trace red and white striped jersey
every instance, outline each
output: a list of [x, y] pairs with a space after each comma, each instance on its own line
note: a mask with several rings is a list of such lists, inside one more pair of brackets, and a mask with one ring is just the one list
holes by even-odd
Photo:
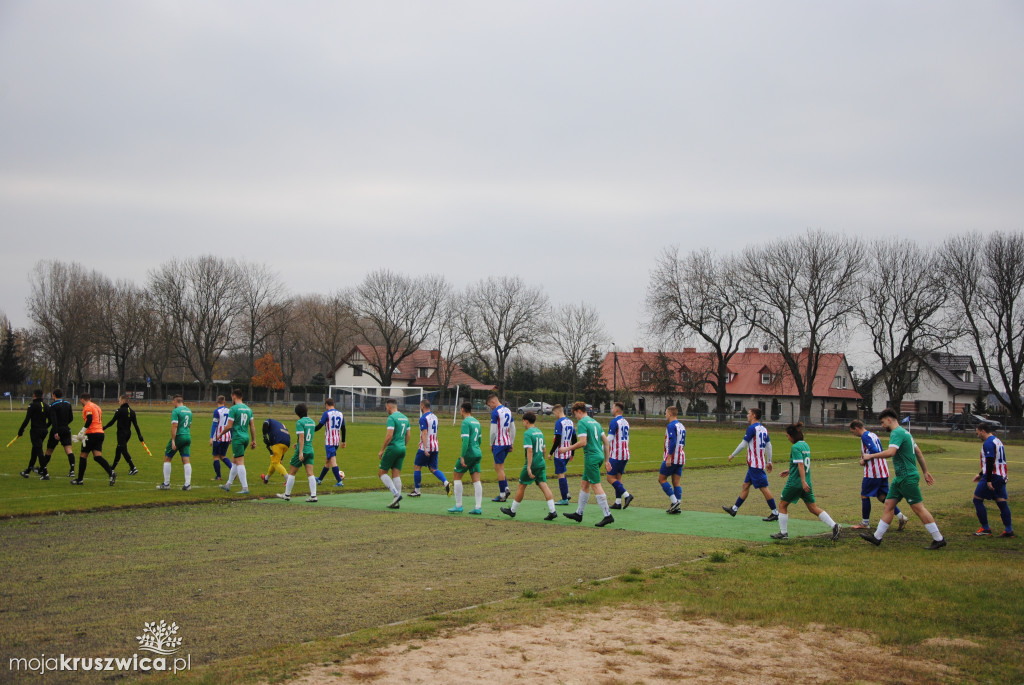
[[980, 456], [981, 464], [981, 471], [984, 475], [986, 468], [986, 457], [994, 457], [995, 461], [994, 474], [1004, 479], [1007, 479], [1007, 464], [1004, 445], [1001, 440], [993, 435], [990, 435], [983, 443]]
[[497, 446], [511, 446], [513, 443], [512, 431], [513, 417], [511, 410], [503, 405], [500, 405], [492, 411], [490, 423], [496, 425], [496, 438], [493, 444]]
[[419, 424], [421, 433], [421, 448], [430, 453], [439, 451], [438, 434], [438, 420], [435, 414], [428, 411], [421, 415]]
[[629, 446], [629, 435], [630, 427], [628, 421], [621, 415], [613, 418], [610, 423], [608, 432], [610, 453], [609, 451], [608, 459], [627, 460], [630, 458]]
[[[864, 478], [889, 478], [890, 474], [887, 460], [882, 458], [876, 458], [865, 461], [864, 472]], [[862, 455], [876, 454], [882, 451], [882, 447], [879, 437], [874, 433], [870, 431], [865, 431], [861, 437], [862, 445]]]
[[749, 426], [745, 434], [744, 440], [747, 442], [747, 462], [749, 467], [761, 469], [765, 469], [767, 462], [767, 447], [770, 441], [769, 435], [767, 429], [759, 423], [754, 423]]
[[342, 412], [336, 409], [331, 409], [324, 412], [321, 418], [325, 426], [325, 446], [339, 446], [341, 442], [341, 429], [344, 424], [344, 418]]
[[663, 459], [666, 463], [672, 465], [681, 465], [685, 464], [685, 437], [686, 433], [684, 425], [676, 419], [667, 424]]

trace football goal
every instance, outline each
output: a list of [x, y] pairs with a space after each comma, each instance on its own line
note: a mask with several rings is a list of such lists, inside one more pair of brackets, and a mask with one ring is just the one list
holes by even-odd
[[418, 416], [420, 402], [424, 399], [432, 400], [437, 392], [425, 392], [423, 387], [388, 387], [340, 385], [330, 385], [328, 393], [335, 401], [337, 408], [346, 414], [348, 422], [354, 421], [357, 416], [382, 415], [384, 411], [384, 406], [387, 399], [393, 399], [397, 401], [399, 411], [413, 417]]

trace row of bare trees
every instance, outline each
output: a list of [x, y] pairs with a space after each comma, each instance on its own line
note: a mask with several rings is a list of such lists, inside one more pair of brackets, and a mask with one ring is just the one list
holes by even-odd
[[924, 245], [898, 238], [870, 244], [850, 235], [811, 231], [750, 246], [736, 253], [717, 254], [705, 249], [684, 253], [674, 247], [662, 251], [651, 273], [646, 298], [649, 333], [666, 345], [696, 343], [714, 353], [705, 377], [716, 393], [716, 412], [727, 412], [726, 383], [729, 361], [753, 341], [779, 353], [799, 395], [801, 416], [809, 416], [821, 353], [843, 350], [853, 329], [861, 329], [869, 338], [891, 406], [898, 407], [913, 382], [920, 358], [937, 350], [966, 348], [976, 354], [990, 386], [1006, 393], [998, 396], [1010, 415], [1019, 420], [1024, 412], [1020, 395], [1024, 381], [1024, 233], [965, 234], [936, 245]]
[[328, 293], [291, 295], [278, 274], [265, 265], [205, 256], [167, 261], [151, 271], [145, 285], [111, 278], [72, 262], [42, 261], [33, 268], [27, 310], [33, 325], [27, 337], [32, 356], [56, 384], [96, 377], [96, 370], [106, 364], [121, 389], [130, 378], [151, 378], [159, 396], [170, 373], [195, 380], [208, 395], [215, 378], [253, 379], [259, 358], [272, 354], [287, 385], [319, 375], [328, 376], [356, 343], [372, 346], [365, 372], [383, 386], [390, 386], [398, 366], [418, 349], [437, 349], [435, 379], [440, 388], [449, 388], [457, 363], [473, 360], [503, 389], [513, 356], [554, 353], [579, 376], [589, 355], [608, 340], [596, 310], [586, 304], [562, 306], [554, 318], [547, 294], [517, 277], [491, 277], [463, 289], [455, 289], [440, 275], [405, 275], [386, 270], [371, 271], [357, 286]]

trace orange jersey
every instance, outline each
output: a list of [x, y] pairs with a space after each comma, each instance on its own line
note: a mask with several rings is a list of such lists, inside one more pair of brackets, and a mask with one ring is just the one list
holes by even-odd
[[91, 423], [86, 429], [86, 434], [104, 434], [102, 416], [102, 411], [98, 404], [88, 400], [83, 406], [82, 416], [84, 422], [88, 420], [88, 416], [91, 414], [93, 418]]

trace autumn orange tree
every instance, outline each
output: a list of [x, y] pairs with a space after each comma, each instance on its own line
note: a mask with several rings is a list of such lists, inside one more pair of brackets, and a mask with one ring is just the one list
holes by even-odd
[[285, 386], [283, 378], [283, 373], [280, 364], [274, 360], [273, 355], [269, 352], [255, 361], [254, 366], [256, 374], [252, 378], [252, 383], [253, 387], [267, 388], [267, 401], [270, 402], [270, 392], [273, 390], [283, 390]]

